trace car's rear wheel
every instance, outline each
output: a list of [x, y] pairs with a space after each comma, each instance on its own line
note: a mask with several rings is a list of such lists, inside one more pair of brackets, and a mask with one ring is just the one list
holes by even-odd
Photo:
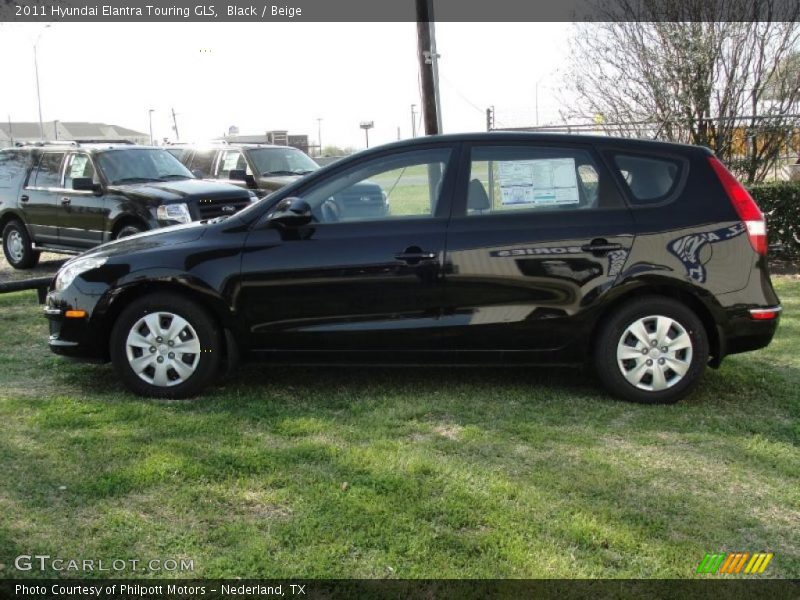
[[40, 252], [33, 249], [32, 241], [23, 223], [17, 220], [12, 220], [4, 227], [2, 235], [3, 243], [3, 249], [6, 259], [11, 266], [16, 269], [28, 269], [34, 267], [38, 263], [40, 256]]
[[156, 293], [137, 300], [123, 310], [113, 327], [110, 343], [110, 352], [113, 364], [127, 386], [138, 395], [163, 398], [185, 398], [195, 396], [212, 381], [219, 368], [221, 347], [219, 328], [213, 319], [202, 307], [179, 295], [171, 293]]
[[616, 311], [600, 331], [594, 357], [595, 366], [599, 377], [613, 394], [630, 401], [654, 404], [676, 402], [689, 394], [699, 381], [708, 361], [709, 346], [706, 331], [701, 321], [689, 307], [672, 299], [654, 296], [632, 300]]

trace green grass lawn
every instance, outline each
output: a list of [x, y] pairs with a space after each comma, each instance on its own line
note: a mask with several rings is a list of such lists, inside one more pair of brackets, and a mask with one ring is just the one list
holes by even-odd
[[248, 577], [691, 577], [706, 552], [739, 551], [776, 553], [764, 577], [800, 578], [800, 279], [775, 279], [785, 310], [778, 337], [767, 350], [728, 359], [719, 371], [708, 370], [699, 392], [679, 405], [651, 407], [627, 404], [607, 397], [590, 377], [574, 371], [449, 369], [363, 370], [244, 367], [237, 378], [190, 402], [149, 401], [125, 393], [110, 367], [75, 364], [54, 357], [46, 348], [46, 324], [33, 293], [0, 295], [0, 466], [0, 577], [26, 576], [12, 568], [17, 554], [45, 554], [62, 558], [127, 559], [193, 559], [194, 573], [139, 573], [145, 576]]

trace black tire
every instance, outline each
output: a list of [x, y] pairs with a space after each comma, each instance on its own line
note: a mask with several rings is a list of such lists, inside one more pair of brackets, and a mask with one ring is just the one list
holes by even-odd
[[[125, 385], [136, 394], [148, 397], [181, 399], [195, 396], [208, 386], [217, 374], [221, 360], [221, 332], [216, 322], [203, 308], [181, 295], [165, 292], [151, 294], [136, 300], [124, 309], [116, 320], [110, 336], [110, 352], [111, 360]], [[140, 336], [151, 339], [149, 328], [141, 323], [145, 316], [161, 313], [157, 327], [169, 327], [172, 321], [168, 315], [176, 316], [185, 320], [190, 328], [181, 330], [182, 336], [172, 338], [177, 341], [175, 348], [196, 341], [197, 352], [185, 353], [176, 359], [167, 344], [171, 341], [162, 337], [150, 347], [138, 349], [128, 345], [128, 337], [135, 325]], [[178, 359], [194, 371], [180, 381], [179, 371], [169, 365], [176, 365]], [[132, 365], [132, 361], [141, 360], [139, 367], [151, 357], [159, 360], [158, 364], [153, 360], [139, 374]], [[163, 385], [157, 385], [156, 377], [159, 373], [170, 382]], [[163, 328], [160, 332], [163, 337], [167, 335]], [[145, 352], [151, 353], [145, 358]]]
[[134, 235], [144, 232], [146, 229], [140, 225], [134, 224], [123, 225], [116, 233], [112, 239], [116, 240]]
[[40, 252], [33, 249], [32, 241], [25, 226], [21, 221], [14, 219], [7, 223], [2, 232], [3, 249], [6, 260], [14, 269], [29, 269], [34, 267], [38, 264], [40, 256]]
[[[615, 311], [599, 331], [594, 351], [594, 363], [597, 374], [605, 386], [613, 395], [629, 401], [648, 404], [661, 404], [674, 403], [687, 396], [698, 384], [708, 361], [709, 351], [708, 336], [701, 321], [690, 307], [675, 300], [659, 296], [647, 296], [630, 301]], [[650, 332], [649, 346], [661, 339], [655, 329], [661, 320], [662, 328], [671, 321], [675, 324], [667, 331], [665, 345], [648, 350], [648, 354], [642, 353], [648, 348], [640, 339]], [[691, 342], [687, 349], [676, 349], [687, 343], [678, 339], [682, 330]], [[638, 336], [627, 333], [630, 327], [638, 330], [639, 323], [646, 329]], [[618, 350], [624, 356], [635, 354], [631, 359], [618, 359]], [[664, 317], [664, 320], [656, 319], [650, 317]], [[684, 368], [686, 373], [679, 374]], [[661, 352], [666, 347], [667, 352]]]

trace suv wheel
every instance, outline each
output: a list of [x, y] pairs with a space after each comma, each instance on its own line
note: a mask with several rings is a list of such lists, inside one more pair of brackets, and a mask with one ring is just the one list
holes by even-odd
[[687, 395], [698, 383], [708, 361], [709, 345], [703, 324], [693, 311], [683, 304], [668, 298], [652, 296], [631, 301], [612, 314], [607, 324], [602, 328], [595, 351], [594, 362], [599, 377], [613, 394], [630, 401], [654, 404], [676, 402]]
[[114, 237], [115, 240], [134, 235], [141, 233], [146, 230], [139, 225], [132, 224], [124, 226], [118, 231]]
[[33, 249], [32, 243], [24, 224], [17, 220], [12, 220], [5, 227], [2, 232], [3, 248], [6, 259], [10, 265], [16, 269], [28, 269], [34, 267], [39, 262], [40, 252]]
[[188, 398], [196, 395], [211, 382], [219, 369], [221, 347], [219, 330], [213, 319], [197, 304], [179, 295], [167, 293], [156, 293], [137, 300], [123, 310], [113, 327], [110, 343], [110, 355], [113, 363], [127, 387], [138, 395], [161, 398]]

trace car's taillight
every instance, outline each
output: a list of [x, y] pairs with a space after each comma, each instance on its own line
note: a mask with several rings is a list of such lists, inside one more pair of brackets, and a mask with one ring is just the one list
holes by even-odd
[[745, 224], [750, 242], [755, 251], [765, 257], [768, 249], [766, 223], [763, 214], [749, 192], [735, 178], [718, 158], [713, 156], [708, 158], [712, 168], [715, 172], [739, 217]]

